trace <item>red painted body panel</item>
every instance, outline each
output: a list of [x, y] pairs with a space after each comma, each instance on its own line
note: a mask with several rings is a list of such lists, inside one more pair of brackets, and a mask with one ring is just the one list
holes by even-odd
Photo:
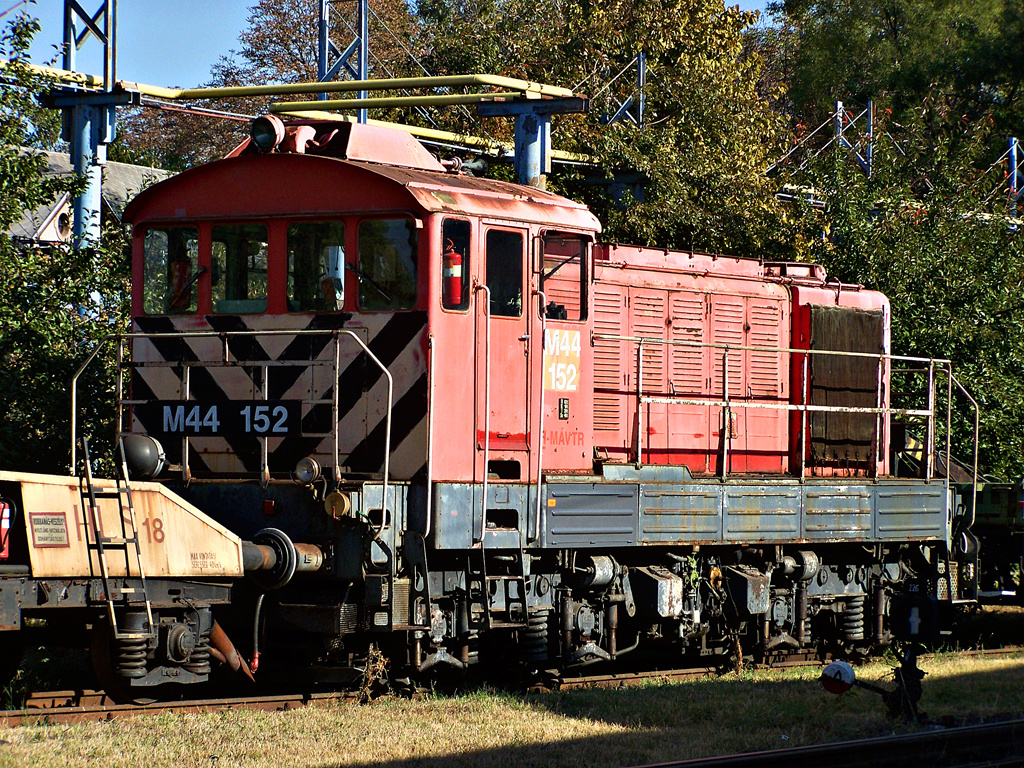
[[[595, 449], [615, 461], [636, 460], [638, 427], [642, 434], [643, 464], [683, 464], [695, 474], [721, 473], [723, 408], [712, 404], [725, 400], [725, 345], [732, 346], [728, 359], [728, 399], [733, 402], [728, 472], [739, 474], [777, 474], [789, 470], [788, 414], [784, 409], [744, 408], [742, 404], [775, 405], [789, 402], [788, 355], [770, 350], [789, 347], [789, 294], [785, 286], [764, 280], [763, 267], [755, 261], [618, 246], [605, 250], [595, 262]], [[644, 344], [642, 393], [646, 396], [693, 401], [686, 403], [646, 403], [637, 419], [638, 343], [609, 337], [651, 340]]]

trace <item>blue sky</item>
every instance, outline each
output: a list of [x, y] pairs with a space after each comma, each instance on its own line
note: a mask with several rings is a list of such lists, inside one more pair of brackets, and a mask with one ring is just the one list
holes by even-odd
[[[246, 24], [249, 6], [255, 0], [129, 0], [118, 4], [118, 79], [169, 87], [195, 87], [209, 79], [211, 66], [231, 49], [238, 47], [237, 37]], [[41, 21], [42, 30], [36, 37], [31, 53], [33, 62], [44, 63], [53, 57], [63, 38], [63, 0], [39, 0], [22, 6]], [[77, 70], [91, 74], [102, 75], [102, 48], [91, 36], [78, 52]], [[763, 10], [767, 0], [725, 0], [730, 5], [738, 3], [741, 8]], [[84, 9], [91, 13], [101, 6], [100, 0], [79, 0]], [[0, 0], [0, 13], [17, 4], [17, 0]]]
[[[131, 0], [118, 3], [118, 50], [117, 79], [169, 87], [193, 87], [207, 81], [212, 65], [230, 49], [238, 47], [237, 36], [246, 25], [249, 6], [253, 0]], [[54, 56], [63, 39], [63, 0], [38, 0], [26, 6], [29, 13], [39, 19], [42, 29], [35, 39], [31, 53], [33, 62], [42, 63]], [[91, 36], [78, 52], [77, 70], [91, 74], [102, 75], [102, 46]], [[100, 0], [79, 0], [87, 12], [94, 12], [101, 5]], [[16, 0], [0, 0], [0, 13], [15, 4]]]

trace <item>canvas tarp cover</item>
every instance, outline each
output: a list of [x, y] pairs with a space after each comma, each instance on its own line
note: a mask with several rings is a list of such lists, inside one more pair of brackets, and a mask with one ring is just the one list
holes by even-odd
[[[812, 355], [810, 359], [810, 404], [844, 407], [877, 407], [878, 359], [844, 356]], [[866, 413], [818, 412], [810, 414], [811, 448], [810, 464], [866, 468], [871, 458], [872, 442], [877, 416]], [[884, 352], [884, 318], [881, 310], [811, 305], [811, 349], [834, 350], [878, 355]]]

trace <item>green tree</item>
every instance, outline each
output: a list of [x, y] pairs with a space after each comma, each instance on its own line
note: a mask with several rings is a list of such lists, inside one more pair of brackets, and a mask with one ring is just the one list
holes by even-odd
[[[561, 85], [593, 96], [591, 115], [558, 118], [552, 133], [557, 147], [592, 157], [598, 170], [552, 180], [557, 190], [586, 201], [604, 222], [608, 239], [752, 255], [780, 253], [786, 249], [789, 230], [763, 171], [785, 144], [781, 120], [758, 91], [761, 57], [744, 53], [742, 32], [755, 17], [715, 0], [615, 0], [600, 4], [582, 0], [452, 2], [429, 0], [418, 4], [429, 54], [424, 61], [432, 73], [492, 72]], [[598, 118], [614, 112], [620, 102], [636, 93], [631, 64], [639, 53], [645, 53], [648, 65], [646, 125], [641, 128], [627, 121], [606, 125]], [[608, 185], [595, 187], [581, 182], [602, 175], [609, 186], [616, 176], [644, 180], [642, 201], [608, 194]], [[437, 117], [454, 130], [480, 132], [473, 120], [453, 110]], [[486, 128], [491, 135], [507, 137], [508, 124], [489, 124]]]
[[[919, 129], [905, 145], [905, 158], [886, 143], [879, 144], [876, 171], [869, 180], [840, 150], [827, 156], [812, 169], [807, 183], [812, 184], [825, 210], [806, 207], [801, 212], [805, 258], [824, 264], [831, 275], [886, 293], [892, 304], [892, 346], [894, 354], [950, 359], [955, 375], [979, 403], [981, 410], [981, 470], [1012, 478], [1024, 476], [1024, 358], [1024, 238], [1014, 230], [1003, 209], [985, 201], [999, 177], [980, 176], [976, 168], [987, 151], [984, 132], [964, 132], [955, 143], [960, 149], [951, 153], [936, 153], [932, 139]], [[954, 420], [954, 455], [969, 463], [973, 449], [969, 421]]]
[[[127, 267], [117, 229], [106, 233], [102, 250], [34, 246], [13, 241], [10, 227], [28, 212], [80, 191], [82, 182], [76, 178], [46, 174], [47, 157], [41, 150], [51, 148], [59, 141], [60, 114], [42, 107], [37, 97], [53, 84], [28, 68], [28, 46], [39, 26], [24, 14], [9, 22], [0, 34], [0, 57], [9, 60], [2, 73], [3, 86], [0, 90], [0, 376], [0, 402], [4, 412], [0, 424], [0, 469], [58, 473], [69, 469], [70, 403], [68, 385], [75, 370], [104, 334], [125, 326]], [[81, 383], [82, 432], [97, 436], [96, 455], [112, 456], [113, 362], [109, 353], [91, 369]]]
[[[124, 115], [117, 147], [118, 159], [155, 165], [175, 172], [221, 157], [246, 138], [251, 118], [264, 114], [273, 99], [262, 97], [239, 97], [219, 100], [201, 100], [180, 106], [219, 110], [226, 116], [219, 117], [147, 108]], [[246, 27], [238, 37], [239, 49], [226, 52], [213, 67], [209, 79], [198, 87], [217, 87], [309, 82], [317, 81], [318, 33], [318, 0], [257, 0], [251, 6]], [[368, 66], [371, 78], [403, 77], [420, 74], [408, 53], [421, 53], [418, 25], [403, 0], [376, 0], [370, 3], [369, 36], [371, 44]], [[331, 40], [342, 48], [354, 36], [356, 4], [331, 4]], [[289, 100], [310, 100], [314, 95], [285, 97]]]
[[[1024, 27], [1020, 5], [1002, 0], [880, 0], [786, 0], [769, 4], [780, 26], [754, 42], [789, 83], [788, 99], [779, 105], [794, 123], [814, 127], [827, 118], [837, 99], [862, 105], [870, 98], [876, 102], [875, 159], [872, 177], [867, 179], [841, 148], [793, 180], [814, 191], [825, 208], [799, 211], [799, 233], [792, 241], [798, 256], [824, 263], [832, 273], [886, 293], [893, 303], [893, 351], [902, 354], [950, 358], [961, 381], [982, 407], [981, 468], [1012, 478], [1024, 475], [1022, 410], [1024, 389], [1019, 373], [1024, 355], [1024, 308], [1020, 300], [1024, 265], [1024, 240], [1009, 226], [1006, 191], [989, 196], [1003, 172], [981, 175], [1006, 148], [1007, 134], [1019, 133], [1024, 119], [1020, 99], [1022, 71], [1019, 54]], [[972, 450], [964, 423], [957, 427], [956, 451], [966, 460]]]
[[1024, 10], [1014, 0], [779, 0], [769, 4], [787, 44], [781, 54], [788, 72], [791, 111], [808, 123], [824, 120], [837, 99], [862, 104], [871, 98], [884, 102], [899, 124], [921, 124], [939, 132], [949, 121], [990, 119], [996, 132], [1019, 131], [1022, 117], [1020, 91], [1024, 69], [1020, 54], [1024, 33]]

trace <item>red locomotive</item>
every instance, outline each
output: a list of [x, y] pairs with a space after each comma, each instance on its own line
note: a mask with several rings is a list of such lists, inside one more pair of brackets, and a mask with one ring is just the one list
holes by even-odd
[[[120, 482], [117, 506], [85, 501], [83, 578], [105, 586], [83, 594], [75, 616], [97, 626], [100, 668], [130, 687], [206, 680], [213, 658], [260, 650], [265, 665], [343, 670], [359, 666], [372, 644], [384, 650], [395, 668], [419, 673], [437, 665], [466, 668], [510, 647], [533, 669], [613, 660], [638, 646], [680, 656], [772, 651], [824, 643], [861, 648], [888, 642], [892, 628], [923, 633], [936, 627], [937, 608], [973, 596], [975, 563], [967, 521], [956, 519], [949, 482], [935, 475], [937, 390], [955, 385], [944, 362], [891, 357], [889, 302], [877, 293], [831, 279], [817, 266], [597, 243], [601, 225], [584, 206], [542, 190], [464, 175], [403, 133], [365, 125], [259, 119], [249, 140], [225, 159], [182, 173], [141, 193], [124, 213], [133, 235], [133, 332], [122, 339], [120, 426], [130, 477], [158, 498], [125, 515]], [[41, 550], [31, 516], [11, 556], [31, 566], [30, 590], [60, 569], [57, 550]], [[910, 477], [896, 477], [895, 420], [916, 424], [927, 446]], [[897, 367], [925, 393], [919, 403], [897, 405], [890, 386]], [[30, 508], [28, 481], [0, 475], [0, 490]], [[54, 520], [37, 528], [63, 541]], [[180, 553], [158, 560], [172, 542]]]

